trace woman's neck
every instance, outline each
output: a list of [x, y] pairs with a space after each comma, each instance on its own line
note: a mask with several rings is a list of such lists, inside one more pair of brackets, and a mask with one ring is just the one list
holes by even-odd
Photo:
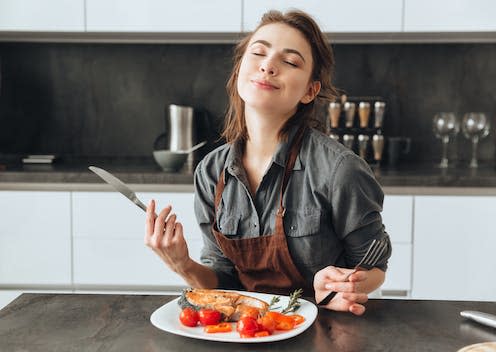
[[248, 139], [246, 143], [245, 155], [250, 158], [261, 159], [271, 158], [275, 151], [279, 142], [279, 132], [290, 116], [273, 116], [261, 115], [258, 113], [245, 111], [246, 124], [248, 135]]

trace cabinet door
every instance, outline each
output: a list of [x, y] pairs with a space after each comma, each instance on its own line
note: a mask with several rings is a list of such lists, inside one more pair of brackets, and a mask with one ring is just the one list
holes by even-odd
[[70, 192], [0, 191], [0, 212], [3, 218], [0, 222], [0, 285], [20, 286], [43, 285], [59, 285], [66, 286], [71, 284], [71, 249]]
[[412, 254], [412, 227], [413, 205], [413, 196], [390, 195], [386, 195], [384, 199], [382, 217], [387, 232], [390, 236], [392, 243], [392, 255], [388, 264], [388, 270], [386, 274], [386, 279], [380, 290], [384, 292], [390, 291], [396, 294], [408, 295], [411, 288], [412, 262], [411, 264]]
[[307, 12], [314, 17], [324, 32], [400, 32], [402, 28], [402, 1], [394, 0], [387, 0], [365, 1], [355, 0], [341, 1], [333, 0], [329, 1], [321, 0], [298, 0], [294, 1], [280, 0], [251, 0], [243, 2], [243, 31], [250, 31], [254, 29], [264, 13], [271, 9], [285, 11], [292, 8], [296, 8]]
[[[145, 213], [120, 194], [113, 192], [73, 192], [73, 215], [74, 223], [73, 227], [74, 243], [74, 282], [76, 286], [89, 285], [112, 287], [121, 287], [184, 286], [187, 284], [181, 278], [169, 269], [165, 265], [152, 250], [144, 245]], [[193, 209], [194, 193], [139, 193], [138, 196], [146, 205], [152, 197], [157, 203], [158, 211], [168, 204], [172, 204], [174, 213], [178, 215], [178, 220], [183, 224], [185, 236], [191, 257], [195, 260], [199, 260], [202, 241], [199, 228], [196, 222]]]
[[42, 1], [36, 0], [2, 0], [0, 3], [0, 30], [5, 31], [60, 31], [81, 32], [85, 30], [84, 17], [84, 0], [46, 0]]
[[470, 300], [496, 300], [496, 282], [493, 277], [496, 269], [496, 240], [494, 222], [494, 218], [496, 210], [496, 197], [442, 196], [419, 196], [415, 198], [413, 281], [412, 298]]
[[390, 235], [392, 242], [403, 243], [411, 243], [412, 239], [412, 227], [413, 205], [413, 196], [389, 195], [385, 195], [382, 216], [386, 231]]
[[86, 0], [86, 17], [87, 31], [105, 32], [109, 31], [124, 32], [239, 32], [241, 28], [241, 0], [185, 0], [181, 1], [165, 0], [144, 0], [140, 1], [128, 0]]
[[405, 17], [404, 30], [407, 32], [456, 32], [479, 31], [496, 31], [496, 2], [492, 0], [440, 0], [436, 1], [428, 0], [405, 0]]

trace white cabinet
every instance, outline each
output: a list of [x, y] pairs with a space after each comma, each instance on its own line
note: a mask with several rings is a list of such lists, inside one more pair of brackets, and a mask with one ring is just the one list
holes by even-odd
[[293, 8], [301, 9], [314, 17], [324, 32], [400, 32], [402, 29], [402, 1], [396, 0], [383, 0], [369, 1], [351, 0], [345, 1], [329, 0], [299, 0], [295, 1], [279, 0], [248, 0], [243, 2], [243, 31], [250, 31], [254, 29], [264, 13], [271, 9], [283, 11]]
[[429, 0], [404, 0], [405, 6], [404, 31], [409, 32], [460, 32], [483, 31], [496, 31], [496, 2], [493, 0], [439, 0], [435, 1]]
[[[125, 287], [139, 286], [143, 287], [162, 286], [185, 286], [186, 284], [180, 277], [169, 269], [165, 265], [153, 251], [144, 245], [145, 213], [120, 194], [115, 192], [73, 192], [74, 278], [75, 288], [88, 286]], [[198, 262], [202, 245], [201, 233], [196, 221], [193, 209], [193, 193], [141, 193], [137, 195], [146, 205], [151, 198], [155, 199], [160, 209], [168, 204], [172, 204], [174, 212], [183, 226], [191, 257]]]
[[493, 276], [496, 269], [496, 230], [494, 224], [496, 209], [496, 197], [470, 196], [415, 196], [414, 241], [413, 298], [429, 299], [478, 300], [485, 300], [496, 301], [496, 281]]
[[86, 30], [92, 32], [241, 32], [241, 0], [185, 0], [181, 1], [169, 0], [86, 0]]
[[84, 7], [84, 0], [46, 0], [42, 1], [36, 0], [2, 0], [0, 3], [0, 31], [43, 31], [47, 32], [56, 31], [81, 32], [85, 30]]
[[0, 191], [0, 213], [2, 217], [0, 224], [0, 285], [15, 286], [51, 285], [66, 286], [71, 285], [71, 235], [70, 192]]
[[395, 296], [407, 296], [411, 289], [412, 230], [413, 196], [391, 195], [386, 195], [384, 201], [382, 216], [387, 232], [390, 236], [392, 244], [392, 255], [389, 261], [385, 281], [381, 288], [382, 295], [385, 297], [390, 295]]

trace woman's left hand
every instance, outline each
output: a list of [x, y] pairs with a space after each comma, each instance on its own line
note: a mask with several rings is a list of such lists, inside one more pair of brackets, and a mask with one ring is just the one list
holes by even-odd
[[327, 296], [332, 291], [337, 292], [336, 296], [324, 307], [328, 309], [338, 311], [348, 311], [356, 315], [361, 315], [365, 312], [365, 308], [364, 304], [368, 301], [367, 286], [366, 282], [368, 277], [368, 271], [358, 271], [353, 274], [353, 269], [342, 268], [329, 266], [318, 271], [314, 278], [315, 298], [318, 303]]

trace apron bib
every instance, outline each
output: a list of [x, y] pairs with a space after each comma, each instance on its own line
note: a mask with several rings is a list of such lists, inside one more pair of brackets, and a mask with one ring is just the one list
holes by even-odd
[[224, 172], [223, 170], [216, 185], [215, 196], [215, 209], [214, 222], [212, 226], [212, 231], [219, 246], [223, 253], [234, 265], [243, 286], [249, 291], [263, 292], [287, 295], [297, 289], [302, 288], [305, 296], [314, 297], [313, 285], [306, 282], [295, 265], [290, 255], [284, 230], [283, 221], [285, 210], [282, 203], [284, 194], [304, 136], [305, 129], [301, 126], [294, 138], [285, 166], [283, 181], [281, 185], [279, 207], [276, 216], [274, 233], [253, 238], [237, 239], [230, 239], [218, 230], [216, 213], [219, 206], [224, 188]]

